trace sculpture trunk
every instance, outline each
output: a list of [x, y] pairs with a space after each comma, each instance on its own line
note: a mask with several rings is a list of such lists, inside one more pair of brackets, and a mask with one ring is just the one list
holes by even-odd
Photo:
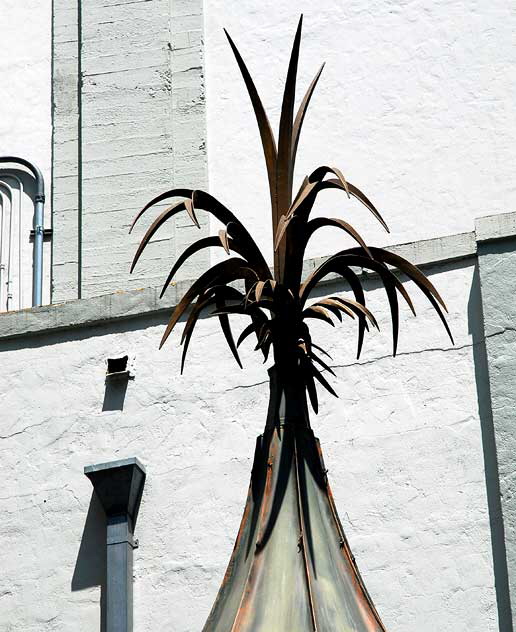
[[309, 424], [304, 387], [295, 372], [282, 376], [274, 367], [270, 372], [270, 401], [265, 433], [258, 437], [248, 496], [240, 528], [230, 562], [216, 600], [203, 632], [384, 632], [384, 628], [363, 584], [340, 523], [326, 475], [318, 440], [314, 436]]

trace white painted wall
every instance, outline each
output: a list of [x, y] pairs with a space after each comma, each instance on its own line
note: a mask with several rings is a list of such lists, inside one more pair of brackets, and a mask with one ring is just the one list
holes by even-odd
[[[148, 466], [148, 478], [137, 531], [141, 544], [135, 560], [135, 630], [199, 631], [212, 604], [232, 548], [244, 504], [255, 438], [264, 424], [267, 391], [265, 370], [247, 347], [245, 373], [234, 366], [213, 320], [204, 322], [192, 344], [192, 354], [184, 377], [178, 377], [178, 336], [161, 352], [156, 351], [164, 324], [153, 319], [2, 343], [0, 390], [1, 516], [0, 628], [7, 631], [98, 630], [99, 590], [93, 586], [99, 571], [90, 547], [91, 563], [74, 576], [89, 504], [92, 487], [82, 473], [83, 465], [135, 454]], [[389, 239], [359, 208], [351, 207], [350, 217], [374, 243], [393, 243], [472, 229], [474, 216], [510, 210], [516, 198], [513, 171], [516, 128], [512, 111], [515, 90], [511, 75], [516, 57], [512, 43], [516, 11], [510, 3], [423, 2], [419, 3], [364, 2], [286, 3], [206, 0], [206, 59], [210, 190], [247, 220], [265, 251], [270, 242], [265, 171], [248, 97], [220, 27], [227, 26], [247, 60], [276, 127], [286, 66], [298, 12], [306, 11], [300, 82], [305, 87], [322, 59], [328, 62], [308, 115], [298, 163], [300, 176], [322, 163], [336, 164], [378, 204], [394, 231]], [[318, 325], [336, 359], [338, 401], [322, 395], [321, 415], [312, 423], [320, 437], [340, 513], [368, 587], [388, 628], [400, 632], [445, 630], [495, 632], [497, 623], [475, 373], [468, 311], [473, 269], [460, 265], [432, 277], [449, 304], [456, 347], [449, 346], [435, 316], [418, 302], [419, 320], [406, 319], [397, 360], [390, 359], [388, 326], [367, 341], [360, 363], [342, 338]], [[1, 153], [18, 153], [39, 164], [49, 182], [50, 143], [50, 1], [3, 0], [1, 11], [9, 23], [0, 41], [0, 70], [4, 79], [0, 110]], [[105, 358], [126, 350], [136, 356], [136, 379], [128, 385], [123, 411], [103, 411]], [[329, 238], [308, 254], [327, 254], [337, 245]], [[373, 307], [383, 299], [375, 289], [370, 298]], [[340, 212], [328, 193], [328, 212]]]
[[[0, 155], [15, 155], [31, 161], [41, 169], [46, 183], [45, 227], [51, 226], [51, 135], [52, 131], [51, 114], [51, 0], [2, 0], [0, 10], [2, 33], [0, 40]], [[32, 225], [33, 203], [28, 197], [24, 196], [23, 212], [25, 222], [23, 226], [24, 294], [23, 306], [31, 306], [32, 246], [29, 242], [29, 232]], [[50, 242], [44, 244], [44, 303], [48, 303], [50, 295]], [[18, 294], [16, 286], [14, 306], [18, 308]], [[0, 312], [6, 308], [2, 303]]]
[[[211, 191], [246, 220], [261, 247], [270, 252], [270, 221], [266, 174], [256, 125], [244, 84], [221, 27], [227, 27], [250, 69], [275, 130], [278, 126], [283, 86], [290, 50], [299, 14], [304, 11], [304, 35], [301, 52], [298, 94], [300, 98], [323, 60], [327, 62], [306, 119], [297, 166], [298, 182], [320, 164], [338, 165], [351, 182], [360, 187], [380, 209], [393, 232], [388, 237], [363, 208], [327, 191], [319, 210], [342, 216], [343, 209], [354, 225], [375, 244], [399, 243], [472, 230], [474, 217], [512, 210], [516, 204], [516, 186], [512, 171], [516, 158], [516, 122], [513, 105], [516, 99], [514, 31], [516, 27], [516, 5], [505, 0], [462, 2], [455, 0], [423, 0], [415, 2], [384, 0], [338, 0], [282, 2], [267, 0], [257, 3], [234, 0], [205, 0], [209, 180]], [[328, 228], [327, 237], [309, 250], [310, 255], [326, 255], [343, 242]]]
[[0, 111], [0, 155], [18, 155], [36, 163], [43, 172], [46, 182], [50, 184], [51, 117], [51, 0], [2, 0], [0, 13], [2, 18], [2, 36], [0, 40], [0, 72], [1, 84]]
[[[82, 472], [83, 465], [135, 455], [147, 465], [148, 477], [137, 530], [140, 546], [135, 555], [135, 631], [148, 632], [163, 629], [186, 632], [200, 631], [209, 612], [232, 549], [245, 500], [255, 439], [265, 422], [267, 388], [265, 368], [249, 342], [244, 349], [244, 373], [232, 361], [215, 319], [203, 321], [193, 339], [184, 377], [179, 376], [179, 331], [161, 352], [157, 350], [164, 323], [149, 318], [3, 343], [1, 356], [0, 410], [8, 412], [0, 418], [1, 472], [4, 490], [0, 493], [2, 564], [0, 579], [0, 627], [4, 630], [96, 630], [99, 622], [99, 588], [74, 589], [95, 582], [97, 561], [91, 527], [102, 520], [94, 511], [82, 546], [91, 560], [73, 580], [92, 489]], [[362, 360], [354, 361], [355, 333], [348, 325], [333, 331], [323, 323], [313, 325], [320, 342], [334, 354], [340, 400], [321, 394], [321, 413], [312, 423], [321, 442], [340, 514], [364, 578], [388, 629], [402, 632], [446, 630], [496, 632], [497, 619], [471, 335], [468, 317], [473, 266], [460, 265], [431, 276], [448, 300], [456, 346], [452, 349], [434, 316], [422, 300], [416, 300], [417, 320], [405, 313], [398, 357], [391, 360], [385, 300], [379, 289], [369, 293], [370, 306], [377, 312], [383, 331], [367, 338]], [[128, 387], [122, 411], [103, 411], [105, 358], [127, 350], [135, 356], [135, 378]]]

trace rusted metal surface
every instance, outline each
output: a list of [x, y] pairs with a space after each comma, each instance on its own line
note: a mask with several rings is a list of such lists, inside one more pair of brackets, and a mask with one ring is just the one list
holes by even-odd
[[309, 425], [305, 389], [295, 380], [287, 380], [275, 369], [271, 369], [271, 404], [279, 401], [280, 406], [271, 405], [264, 435], [258, 439], [247, 502], [238, 537], [221, 589], [203, 632], [283, 632], [287, 630], [323, 632], [384, 632], [384, 627], [364, 586], [337, 515], [318, 443]]
[[[273, 273], [252, 237], [236, 215], [210, 194], [197, 189], [179, 188], [168, 190], [150, 201], [135, 218], [131, 230], [148, 210], [161, 202], [172, 202], [149, 226], [137, 250], [131, 268], [132, 272], [149, 242], [162, 225], [180, 213], [187, 213], [194, 225], [199, 225], [196, 213], [201, 208], [225, 226], [217, 235], [203, 238], [190, 245], [175, 261], [161, 291], [162, 296], [182, 265], [196, 252], [209, 247], [222, 247], [229, 257], [211, 267], [193, 283], [173, 312], [159, 346], [163, 345], [182, 317], [188, 315], [181, 339], [183, 371], [187, 350], [199, 317], [207, 312], [217, 316], [230, 350], [241, 367], [238, 348], [249, 336], [256, 336], [256, 347], [267, 361], [272, 350], [271, 395], [265, 433], [258, 439], [247, 505], [229, 566], [204, 632], [276, 632], [313, 630], [319, 632], [376, 632], [385, 630], [362, 581], [339, 520], [318, 447], [309, 424], [307, 400], [318, 411], [317, 384], [337, 396], [324, 374], [333, 374], [328, 353], [312, 340], [309, 324], [313, 318], [333, 326], [345, 316], [356, 321], [358, 333], [357, 357], [361, 352], [366, 330], [379, 325], [366, 305], [362, 280], [354, 271], [357, 267], [377, 273], [383, 285], [390, 309], [394, 356], [397, 348], [399, 324], [398, 294], [414, 312], [411, 298], [397, 276], [401, 272], [421, 290], [435, 310], [452, 339], [444, 314], [447, 308], [434, 286], [419, 269], [398, 255], [368, 245], [355, 228], [341, 218], [309, 218], [320, 193], [330, 188], [359, 201], [388, 232], [387, 224], [372, 202], [335, 167], [321, 166], [305, 177], [296, 195], [292, 195], [296, 154], [304, 117], [323, 68], [318, 70], [294, 117], [296, 82], [302, 24], [301, 16], [295, 37], [287, 73], [277, 143], [255, 85], [232, 38], [226, 33], [251, 100], [261, 138], [269, 184], [274, 245], [274, 269]], [[302, 275], [304, 252], [309, 241], [322, 227], [337, 227], [357, 244], [337, 252], [304, 279]], [[336, 274], [348, 283], [352, 296], [331, 296], [311, 303], [310, 295], [328, 274]], [[235, 342], [228, 317], [241, 313], [252, 320]], [[238, 290], [230, 284], [242, 280], [244, 291]]]

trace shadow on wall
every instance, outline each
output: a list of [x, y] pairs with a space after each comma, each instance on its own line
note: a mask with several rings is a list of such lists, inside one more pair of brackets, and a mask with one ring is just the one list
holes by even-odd
[[128, 355], [125, 355], [107, 359], [107, 373], [105, 381], [105, 392], [102, 411], [123, 410], [124, 402], [129, 380], [135, 379], [128, 367], [128, 363], [129, 359]]
[[482, 438], [486, 487], [489, 515], [497, 607], [500, 632], [513, 632], [504, 529], [503, 516], [501, 508], [498, 464], [495, 437], [492, 414], [492, 407], [483, 317], [483, 311], [478, 263], [476, 263], [468, 305], [468, 330], [472, 336], [477, 396]]
[[90, 588], [100, 587], [100, 632], [105, 632], [106, 628], [106, 515], [94, 491], [92, 493], [83, 532], [71, 584], [71, 591], [75, 592]]
[[108, 411], [123, 410], [124, 402], [128, 385], [128, 379], [112, 381], [106, 378], [104, 399], [103, 402], [102, 411]]

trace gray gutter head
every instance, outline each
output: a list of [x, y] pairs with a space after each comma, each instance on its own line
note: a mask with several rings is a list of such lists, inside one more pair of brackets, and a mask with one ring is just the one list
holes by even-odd
[[123, 514], [127, 514], [131, 517], [133, 529], [136, 523], [142, 494], [146, 476], [145, 466], [135, 457], [120, 460], [86, 466], [83, 472], [90, 480], [108, 517]]

